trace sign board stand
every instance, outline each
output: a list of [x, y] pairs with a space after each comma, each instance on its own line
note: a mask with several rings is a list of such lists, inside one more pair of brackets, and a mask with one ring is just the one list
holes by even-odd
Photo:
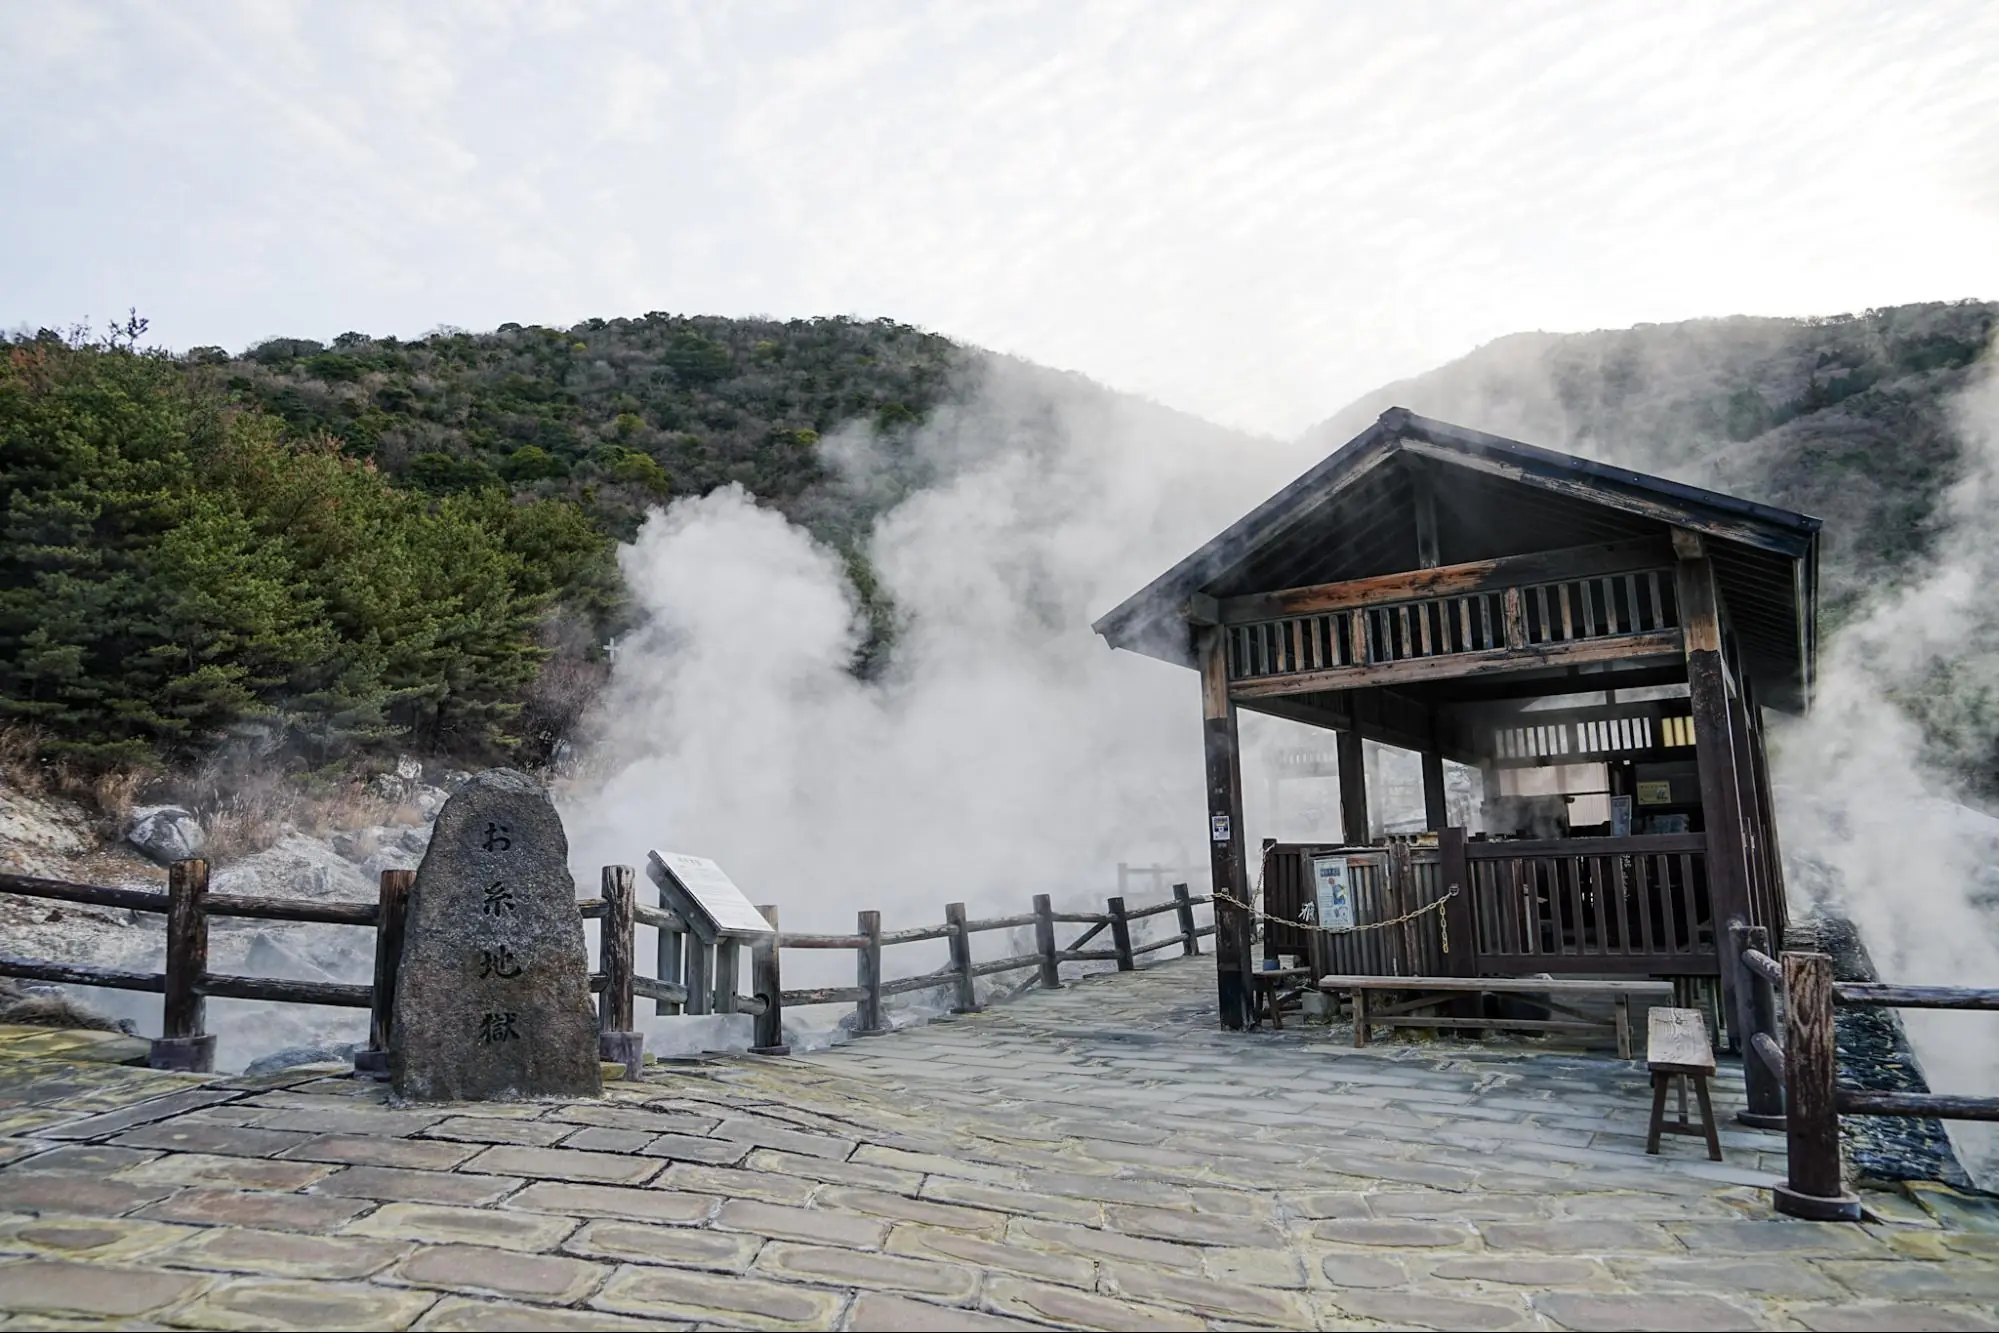
[[775, 943], [775, 931], [718, 864], [704, 857], [651, 851], [648, 860], [648, 876], [660, 890], [662, 905], [680, 917], [691, 935], [685, 978], [688, 1015], [737, 1012], [736, 998], [741, 943]]

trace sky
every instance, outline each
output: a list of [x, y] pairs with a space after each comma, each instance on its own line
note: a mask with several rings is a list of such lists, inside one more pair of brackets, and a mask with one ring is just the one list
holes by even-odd
[[268, 336], [386, 335], [646, 313], [885, 316], [1071, 371], [1241, 429], [1288, 437], [1365, 392], [1523, 328], [1570, 331], [1727, 314], [1822, 315], [1902, 302], [1999, 296], [1999, 6], [1987, 0], [1806, 4], [1338, 3], [585, 4], [105, 4], [0, 0], [0, 328], [100, 324], [136, 305], [160, 345], [241, 348]]

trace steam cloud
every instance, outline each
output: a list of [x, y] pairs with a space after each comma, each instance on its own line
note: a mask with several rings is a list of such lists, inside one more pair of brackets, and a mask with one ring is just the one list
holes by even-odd
[[[1999, 373], [1988, 355], [1985, 372], [1954, 403], [1962, 471], [1947, 499], [1936, 562], [1911, 586], [1885, 589], [1863, 617], [1840, 631], [1822, 655], [1822, 680], [1812, 716], [1773, 727], [1773, 776], [1791, 895], [1822, 897], [1855, 922], [1883, 979], [1918, 984], [1991, 986], [1999, 982], [1999, 821], [1959, 804], [1948, 784], [1924, 762], [1924, 738], [1895, 698], [1922, 694], [1942, 674], [1991, 673], [1994, 661], [1992, 590], [1999, 585], [1999, 536], [1989, 518], [1999, 494]], [[1999, 1025], [1990, 1014], [1908, 1010], [1903, 1019], [1933, 1090], [1970, 1094], [1999, 1093]], [[1999, 1136], [1990, 1125], [1958, 1121], [1948, 1126], [1968, 1169], [1988, 1187], [1999, 1177]]]
[[[597, 864], [641, 862], [648, 846], [715, 857], [755, 901], [779, 904], [788, 929], [847, 931], [857, 909], [880, 909], [886, 928], [937, 923], [948, 900], [996, 913], [1020, 913], [1038, 891], [1074, 901], [1115, 893], [1115, 863], [1160, 861], [1204, 873], [1206, 856], [1198, 687], [1191, 672], [1106, 648], [1088, 623], [1287, 480], [1301, 464], [1295, 449], [1238, 435], [1035, 368], [995, 359], [959, 406], [939, 413], [906, 445], [940, 480], [889, 509], [874, 528], [869, 554], [904, 623], [886, 679], [862, 684], [848, 673], [861, 628], [839, 558], [737, 488], [676, 502], [650, 518], [622, 561], [644, 625], [622, 643], [589, 756], [596, 777], [563, 799], [580, 880], [593, 883]], [[887, 442], [853, 427], [825, 447], [850, 491], [880, 485]]]

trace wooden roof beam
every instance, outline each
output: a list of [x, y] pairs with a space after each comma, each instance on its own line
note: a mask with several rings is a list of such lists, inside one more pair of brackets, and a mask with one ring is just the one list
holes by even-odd
[[1238, 624], [1437, 597], [1461, 595], [1493, 588], [1673, 567], [1672, 549], [1662, 538], [1642, 538], [1424, 569], [1221, 599], [1219, 610], [1223, 624]]

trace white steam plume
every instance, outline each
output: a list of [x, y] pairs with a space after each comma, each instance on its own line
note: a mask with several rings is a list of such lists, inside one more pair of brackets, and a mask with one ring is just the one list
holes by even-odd
[[[861, 630], [839, 558], [734, 487], [654, 513], [622, 560], [645, 623], [622, 643], [589, 756], [594, 777], [562, 798], [580, 881], [593, 884], [598, 864], [641, 862], [649, 846], [713, 856], [755, 901], [779, 904], [788, 929], [847, 931], [857, 909], [880, 909], [886, 928], [938, 923], [951, 899], [993, 914], [1024, 912], [1038, 891], [1075, 900], [1114, 893], [1117, 861], [1187, 864], [1198, 878], [1206, 864], [1198, 687], [1192, 672], [1107, 649], [1088, 624], [1291, 477], [1302, 461], [1287, 447], [1238, 435], [1032, 367], [995, 359], [961, 405], [938, 412], [907, 446], [941, 478], [888, 511], [876, 525], [868, 553], [904, 624], [884, 679], [862, 684], [847, 671]], [[875, 485], [886, 443], [853, 428], [829, 440], [826, 453], [855, 489]]]
[[[1895, 698], [1934, 692], [1940, 672], [1958, 679], [1957, 699], [1990, 700], [1999, 664], [1993, 589], [1999, 588], [1999, 531], [1990, 520], [1999, 496], [1999, 370], [1988, 355], [1984, 372], [1952, 405], [1962, 451], [1960, 476], [1948, 496], [1935, 562], [1907, 587], [1885, 590], [1865, 615], [1839, 632], [1823, 655], [1819, 696], [1811, 716], [1773, 729], [1775, 792], [1793, 899], [1820, 894], [1856, 924], [1882, 979], [1913, 984], [1999, 986], [1999, 821], [1959, 803], [1949, 783], [1925, 762], [1923, 735]], [[1999, 1094], [1999, 1017], [1989, 1014], [1908, 1010], [1903, 1020], [1934, 1091]], [[1960, 1122], [1949, 1127], [1967, 1167], [1988, 1187], [1999, 1178], [1999, 1137], [1989, 1125]]]

